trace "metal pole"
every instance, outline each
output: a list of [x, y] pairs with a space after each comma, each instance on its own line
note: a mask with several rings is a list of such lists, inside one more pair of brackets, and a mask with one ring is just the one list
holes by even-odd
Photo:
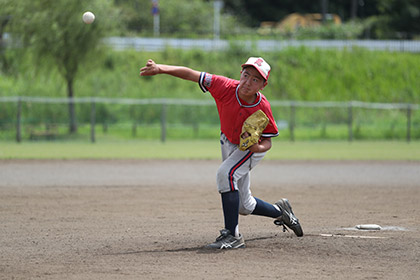
[[135, 138], [137, 134], [137, 120], [135, 112], [136, 107], [133, 105], [131, 106], [130, 107], [130, 119], [132, 119], [133, 120], [131, 132], [132, 137]]
[[21, 117], [22, 103], [21, 98], [18, 99], [17, 108], [17, 112], [16, 129], [16, 140], [19, 144], [20, 143], [22, 139], [21, 138]]
[[220, 40], [220, 16], [221, 10], [223, 6], [223, 1], [219, 0], [215, 0], [213, 3], [214, 9], [214, 23], [213, 27], [214, 31], [214, 40]]
[[157, 37], [160, 35], [160, 13], [158, 4], [158, 0], [152, 0], [152, 6], [153, 24], [154, 36]]
[[160, 33], [160, 18], [159, 14], [157, 14], [153, 16], [154, 28], [154, 35], [155, 37], [159, 37]]
[[95, 132], [96, 114], [96, 106], [95, 101], [96, 100], [92, 99], [91, 106], [91, 116], [90, 121], [91, 125], [90, 138], [92, 143], [95, 143]]
[[196, 121], [194, 121], [193, 124], [193, 131], [194, 137], [198, 138], [199, 132], [199, 123]]
[[166, 103], [164, 103], [162, 104], [161, 121], [161, 142], [165, 142], [166, 140], [166, 115], [167, 107]]
[[290, 132], [290, 141], [293, 142], [295, 141], [294, 131], [295, 125], [296, 106], [294, 102], [291, 103], [290, 111], [291, 109], [290, 116], [290, 124], [289, 128]]
[[348, 111], [348, 141], [351, 142], [352, 142], [353, 138], [353, 129], [352, 131], [353, 123], [353, 112], [352, 107], [353, 109], [352, 102], [349, 102]]
[[321, 6], [322, 20], [323, 24], [325, 24], [327, 19], [328, 7], [328, 0], [321, 0]]
[[357, 12], [358, 4], [358, 0], [351, 0], [351, 5], [350, 16], [352, 20], [356, 20], [357, 18]]
[[132, 136], [134, 139], [137, 135], [137, 124], [136, 120], [134, 120], [132, 126]]
[[409, 143], [411, 140], [411, 110], [412, 112], [410, 104], [408, 104], [407, 111], [407, 126], [406, 141]]

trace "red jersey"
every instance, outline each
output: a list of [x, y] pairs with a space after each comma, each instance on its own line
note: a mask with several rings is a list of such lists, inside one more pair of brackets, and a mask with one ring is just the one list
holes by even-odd
[[266, 114], [269, 119], [269, 123], [263, 132], [261, 137], [269, 138], [278, 136], [278, 129], [273, 117], [270, 104], [264, 95], [259, 92], [258, 91], [256, 100], [253, 104], [249, 104], [239, 98], [238, 90], [239, 81], [220, 76], [202, 72], [200, 76], [199, 83], [200, 88], [205, 92], [209, 91], [215, 100], [220, 118], [221, 130], [232, 144], [239, 144], [241, 135], [243, 122], [252, 114], [260, 109]]

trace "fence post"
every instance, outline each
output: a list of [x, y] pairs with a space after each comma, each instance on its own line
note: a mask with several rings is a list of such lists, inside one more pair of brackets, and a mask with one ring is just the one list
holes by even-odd
[[196, 137], [197, 138], [199, 134], [199, 123], [195, 120], [192, 125], [193, 127], [193, 133], [194, 137]]
[[96, 107], [95, 100], [96, 99], [92, 98], [91, 103], [91, 111], [90, 122], [91, 128], [90, 135], [90, 139], [92, 143], [95, 143], [95, 132], [96, 114]]
[[18, 99], [17, 105], [17, 109], [16, 132], [16, 142], [20, 143], [22, 139], [21, 138], [21, 120], [22, 102], [20, 96]]
[[411, 110], [412, 112], [411, 107], [411, 106], [409, 103], [407, 106], [407, 126], [406, 141], [409, 143], [411, 140]]
[[165, 142], [166, 140], [166, 117], [167, 105], [165, 101], [164, 100], [162, 104], [161, 117], [161, 142]]
[[350, 100], [348, 107], [348, 141], [351, 142], [352, 142], [353, 138], [353, 129], [352, 131], [353, 125], [353, 108], [352, 103]]
[[295, 126], [295, 122], [296, 108], [295, 102], [291, 102], [291, 104], [290, 111], [291, 109], [290, 116], [290, 124], [289, 128], [290, 132], [290, 141], [293, 142], [295, 141], [294, 130]]
[[131, 132], [132, 137], [135, 138], [137, 135], [137, 120], [135, 112], [135, 108], [133, 104], [131, 107], [130, 105], [130, 118], [133, 120]]
[[131, 132], [133, 138], [135, 138], [137, 135], [137, 123], [135, 119], [132, 124], [132, 132], [131, 130], [132, 134]]

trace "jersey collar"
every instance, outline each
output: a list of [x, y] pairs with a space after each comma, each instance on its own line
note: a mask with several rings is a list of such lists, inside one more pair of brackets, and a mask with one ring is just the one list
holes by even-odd
[[250, 105], [248, 105], [242, 104], [242, 103], [239, 97], [238, 91], [239, 85], [236, 88], [235, 95], [236, 93], [236, 98], [238, 102], [241, 107], [250, 108], [257, 106], [261, 101], [262, 97], [260, 93], [261, 92], [257, 92], [257, 98], [255, 103]]

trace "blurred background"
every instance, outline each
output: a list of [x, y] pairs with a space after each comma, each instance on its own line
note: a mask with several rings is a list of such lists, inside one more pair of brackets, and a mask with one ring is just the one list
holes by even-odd
[[[250, 56], [263, 56], [272, 67], [269, 84], [263, 91], [270, 101], [280, 130], [279, 140], [291, 141], [306, 140], [396, 140], [410, 142], [420, 140], [420, 70], [420, 2], [415, 0], [285, 0], [281, 1], [235, 0], [31, 0], [0, 0], [0, 142], [41, 141], [83, 141], [90, 142], [150, 139], [164, 142], [170, 139], [218, 139], [219, 125], [217, 110], [211, 97], [202, 93], [198, 85], [165, 76], [139, 78], [139, 70], [150, 57], [159, 63], [183, 65], [199, 70], [239, 79], [241, 64]], [[96, 19], [90, 26], [82, 22], [82, 14], [86, 11], [94, 12]]]

